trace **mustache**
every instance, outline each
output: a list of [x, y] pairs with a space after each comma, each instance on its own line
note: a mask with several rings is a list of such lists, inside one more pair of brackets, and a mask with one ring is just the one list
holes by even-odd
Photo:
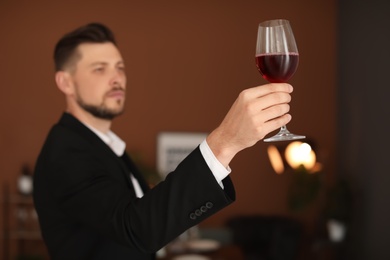
[[118, 86], [115, 86], [110, 90], [106, 92], [106, 95], [108, 95], [114, 92], [121, 91], [124, 93], [126, 93], [126, 91], [124, 87], [120, 85], [116, 85]]

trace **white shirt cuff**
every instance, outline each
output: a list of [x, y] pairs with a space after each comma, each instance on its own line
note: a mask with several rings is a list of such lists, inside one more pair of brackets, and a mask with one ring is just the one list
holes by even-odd
[[225, 178], [231, 173], [231, 169], [229, 166], [226, 168], [220, 163], [211, 150], [206, 141], [205, 139], [200, 145], [200, 149], [201, 153], [214, 176], [218, 183], [223, 189], [224, 187], [222, 181]]

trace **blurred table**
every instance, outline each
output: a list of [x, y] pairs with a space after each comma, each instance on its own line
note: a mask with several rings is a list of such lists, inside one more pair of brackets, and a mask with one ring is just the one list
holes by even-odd
[[172, 252], [168, 250], [165, 257], [160, 258], [162, 257], [156, 259], [163, 260], [172, 260], [176, 257], [181, 255], [192, 254], [200, 255], [205, 256], [212, 260], [243, 260], [244, 258], [241, 251], [240, 250], [237, 246], [233, 245], [224, 245], [215, 250], [204, 252], [199, 252], [188, 250], [184, 250], [180, 252]]

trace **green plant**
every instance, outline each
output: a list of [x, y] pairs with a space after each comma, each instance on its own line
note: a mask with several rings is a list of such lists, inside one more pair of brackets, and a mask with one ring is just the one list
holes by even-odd
[[320, 172], [311, 173], [302, 165], [293, 171], [293, 177], [288, 193], [288, 205], [291, 210], [295, 211], [299, 211], [304, 209], [310, 205], [317, 197], [321, 188], [321, 179]]

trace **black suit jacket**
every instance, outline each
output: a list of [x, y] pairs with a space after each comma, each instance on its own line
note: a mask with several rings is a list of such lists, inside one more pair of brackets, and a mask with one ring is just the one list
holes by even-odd
[[[230, 204], [235, 198], [234, 189], [229, 177], [224, 180], [224, 190], [219, 186], [197, 147], [165, 180], [150, 190], [135, 166], [127, 154], [121, 157], [116, 156], [110, 148], [96, 135], [70, 114], [64, 113], [60, 120], [51, 130], [37, 160], [34, 177], [34, 199], [43, 237], [52, 259], [152, 259], [155, 252], [186, 230]], [[145, 194], [141, 199], [137, 198], [129, 176], [130, 171], [140, 183]]]

